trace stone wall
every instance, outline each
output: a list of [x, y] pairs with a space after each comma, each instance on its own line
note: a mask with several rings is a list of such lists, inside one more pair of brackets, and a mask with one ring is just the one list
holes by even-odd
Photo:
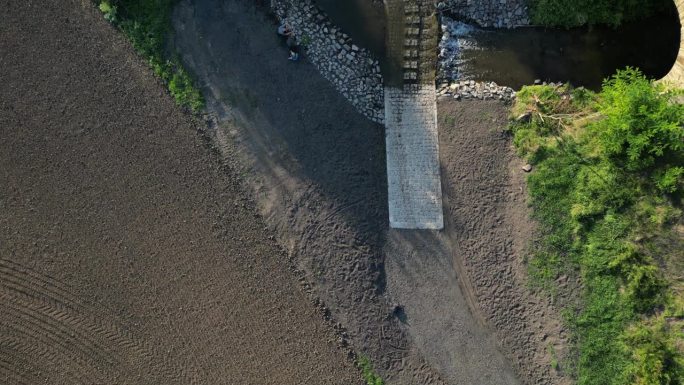
[[444, 0], [437, 3], [437, 8], [442, 12], [448, 12], [453, 15], [475, 23], [482, 27], [510, 28], [529, 25], [529, 15], [526, 0]]
[[327, 16], [310, 0], [271, 0], [271, 7], [277, 18], [281, 21], [285, 20], [292, 28], [299, 44], [303, 49], [305, 58], [315, 65], [321, 74], [334, 85], [345, 98], [360, 112], [373, 121], [383, 124], [384, 116], [384, 104], [383, 81], [378, 60], [371, 55], [367, 50], [355, 45], [349, 36], [331, 23]]
[[[671, 83], [678, 87], [684, 88], [684, 41], [680, 40], [680, 47], [677, 58], [672, 68], [668, 74], [663, 78], [663, 80]], [[684, 36], [684, 0], [676, 0], [675, 2], [679, 15], [680, 24], [681, 30], [681, 36]]]

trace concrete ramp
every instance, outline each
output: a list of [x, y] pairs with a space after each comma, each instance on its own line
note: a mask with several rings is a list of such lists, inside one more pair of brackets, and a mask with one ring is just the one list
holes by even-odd
[[388, 199], [390, 227], [405, 229], [443, 229], [442, 197], [440, 176], [435, 85], [435, 63], [438, 31], [433, 0], [385, 0], [388, 15], [387, 36], [389, 61], [393, 69], [391, 78], [386, 78], [384, 93], [388, 188]]
[[440, 175], [436, 103], [434, 85], [411, 84], [398, 88], [385, 88], [385, 112], [388, 194], [390, 227], [409, 229], [443, 229], [442, 197]]

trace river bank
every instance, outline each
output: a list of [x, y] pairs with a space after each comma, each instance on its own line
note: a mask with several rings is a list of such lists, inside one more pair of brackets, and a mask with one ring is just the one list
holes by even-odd
[[[552, 383], [563, 383], [561, 374], [552, 372], [546, 343], [562, 340], [559, 328], [530, 321], [537, 318], [554, 319], [552, 309], [539, 314], [514, 288], [521, 284], [503, 261], [522, 259], [518, 247], [531, 235], [519, 221], [524, 217], [502, 213], [492, 217], [490, 225], [478, 226], [500, 210], [491, 204], [524, 206], [508, 199], [521, 191], [510, 179], [509, 163], [513, 158], [508, 141], [501, 133], [506, 124], [506, 107], [502, 104], [469, 104], [466, 115], [454, 117], [450, 106], [438, 119], [454, 123], [452, 136], [445, 134], [445, 175], [449, 175], [448, 185], [473, 204], [444, 207], [457, 220], [444, 233], [388, 232], [387, 193], [383, 127], [364, 118], [308, 62], [288, 63], [286, 49], [274, 34], [276, 24], [268, 15], [268, 10], [237, 0], [222, 3], [208, 0], [181, 3], [174, 17], [176, 36], [174, 42], [184, 62], [200, 79], [213, 122], [208, 134], [223, 155], [240, 158], [249, 189], [269, 227], [302, 275], [315, 303], [323, 305], [337, 324], [340, 338], [356, 351], [368, 356], [379, 373], [391, 384], [448, 384], [463, 381], [473, 384], [505, 384], [538, 383], [551, 378]], [[483, 163], [491, 181], [472, 189], [457, 184], [463, 177], [458, 170], [471, 170]], [[481, 301], [494, 293], [510, 292], [505, 302], [519, 309], [509, 314], [499, 305]], [[478, 132], [476, 143], [466, 139], [470, 132]], [[239, 36], [225, 35], [224, 30], [240, 31]], [[230, 54], [212, 47], [230, 47]], [[505, 235], [496, 237], [496, 225]]]

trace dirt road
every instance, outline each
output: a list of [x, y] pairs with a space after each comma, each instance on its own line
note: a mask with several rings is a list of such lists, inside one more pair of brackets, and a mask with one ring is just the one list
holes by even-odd
[[106, 23], [90, 1], [0, 1], [0, 200], [0, 384], [308, 384], [360, 384], [360, 375], [337, 342], [337, 338], [300, 286], [285, 253], [279, 249], [240, 188], [240, 178], [229, 163], [212, 152], [197, 130], [203, 128], [184, 115], [123, 37]]

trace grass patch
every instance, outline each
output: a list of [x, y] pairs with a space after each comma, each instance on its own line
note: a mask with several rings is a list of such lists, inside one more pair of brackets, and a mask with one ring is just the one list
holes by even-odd
[[557, 370], [559, 370], [559, 364], [556, 352], [554, 347], [551, 343], [547, 346], [547, 350], [551, 356], [551, 360], [550, 364], [552, 369]]
[[384, 385], [384, 382], [380, 376], [374, 371], [369, 358], [363, 355], [360, 355], [357, 361], [358, 365], [361, 369], [363, 377], [367, 385]]
[[171, 94], [177, 103], [195, 113], [201, 111], [205, 105], [203, 97], [189, 74], [183, 67], [177, 55], [168, 53], [165, 48], [165, 42], [171, 30], [171, 13], [177, 0], [108, 0], [100, 1], [98, 6], [105, 18], [120, 29], [128, 38], [138, 53], [144, 57], [156, 75], [166, 83]]
[[546, 86], [526, 86], [519, 93], [512, 115], [528, 117], [510, 125], [518, 153], [535, 166], [535, 171], [527, 179], [535, 218], [542, 224], [542, 237], [529, 264], [534, 282], [555, 291], [555, 279], [565, 274], [581, 276], [582, 296], [578, 309], [568, 308], [564, 311], [576, 344], [572, 371], [581, 385], [674, 385], [684, 383], [684, 343], [682, 339], [682, 290], [684, 284], [681, 266], [670, 262], [682, 259], [682, 236], [676, 230], [682, 222], [682, 198], [684, 187], [684, 107], [673, 100], [682, 92], [669, 90], [646, 79], [639, 71], [628, 68], [605, 81], [601, 92], [594, 93], [581, 88]]
[[456, 118], [453, 116], [449, 115], [445, 115], [442, 120], [443, 120], [443, 123], [447, 126], [452, 126], [455, 124]]
[[617, 27], [624, 22], [632, 21], [647, 17], [671, 4], [672, 0], [529, 0], [529, 6], [532, 23], [547, 26], [554, 26], [573, 27], [586, 25], [605, 24]]

